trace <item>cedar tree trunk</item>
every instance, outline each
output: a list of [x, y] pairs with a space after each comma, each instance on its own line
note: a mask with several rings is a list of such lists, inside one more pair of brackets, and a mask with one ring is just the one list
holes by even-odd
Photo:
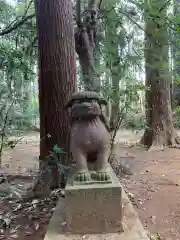
[[[173, 38], [174, 38], [172, 42], [173, 44], [172, 48], [173, 48], [174, 67], [175, 74], [175, 81], [173, 84], [172, 96], [173, 102], [174, 103], [173, 106], [174, 107], [180, 106], [180, 49], [179, 45], [180, 37], [180, 33], [179, 26], [180, 22], [179, 18], [180, 10], [180, 0], [175, 0], [174, 3], [174, 14], [176, 18], [176, 22], [174, 25], [176, 31], [173, 31]], [[178, 83], [176, 82], [177, 80], [178, 82]]]
[[88, 0], [88, 6], [86, 10], [81, 17], [81, 0], [77, 0], [76, 5], [76, 16], [77, 28], [75, 34], [75, 39], [76, 51], [79, 57], [79, 60], [83, 77], [83, 81], [85, 90], [92, 90], [98, 92], [100, 91], [100, 78], [96, 68], [97, 64], [97, 56], [96, 49], [98, 52], [97, 45], [98, 47], [97, 26], [97, 21], [98, 8], [99, 0]]
[[167, 25], [165, 20], [166, 14], [166, 0], [153, 1], [152, 1], [147, 8], [148, 10], [145, 14], [146, 28], [145, 51], [146, 77], [146, 110], [147, 126], [143, 137], [141, 143], [149, 148], [153, 149], [162, 148], [165, 146], [171, 146], [176, 144], [177, 140], [172, 120], [172, 115], [170, 93], [170, 88], [171, 78], [169, 72], [169, 62], [168, 51], [169, 49], [168, 42]]
[[[72, 4], [71, 0], [35, 0], [36, 15], [39, 52], [39, 97], [40, 119], [40, 161], [43, 162], [49, 154], [49, 152], [53, 150], [53, 146], [57, 144], [62, 149], [66, 152], [65, 158], [62, 154], [59, 157], [59, 161], [64, 164], [68, 159], [69, 145], [68, 141], [70, 124], [67, 110], [65, 109], [65, 105], [70, 96], [76, 89], [76, 70], [75, 55], [74, 34], [73, 27]], [[57, 174], [53, 173], [51, 177], [56, 177], [52, 182], [53, 186], [57, 180]], [[41, 164], [42, 168], [43, 169], [45, 165]]]

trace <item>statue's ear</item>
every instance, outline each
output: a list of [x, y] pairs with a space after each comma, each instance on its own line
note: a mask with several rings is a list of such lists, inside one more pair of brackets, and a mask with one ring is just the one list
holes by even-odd
[[107, 105], [107, 103], [106, 99], [105, 99], [101, 97], [99, 100], [99, 103], [102, 105]]

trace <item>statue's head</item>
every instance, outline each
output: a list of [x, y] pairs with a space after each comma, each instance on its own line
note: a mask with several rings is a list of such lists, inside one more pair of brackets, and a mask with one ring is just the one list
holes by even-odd
[[67, 105], [65, 106], [71, 108], [71, 115], [73, 119], [86, 118], [86, 119], [95, 117], [96, 116], [100, 116], [101, 114], [101, 105], [106, 105], [107, 103], [105, 99], [101, 97], [98, 93], [91, 91], [84, 91], [80, 92], [77, 92], [73, 93], [71, 98]]

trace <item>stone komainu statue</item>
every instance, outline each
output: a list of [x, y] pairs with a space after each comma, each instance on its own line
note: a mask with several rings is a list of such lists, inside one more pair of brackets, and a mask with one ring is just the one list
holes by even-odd
[[76, 163], [77, 168], [76, 177], [76, 181], [90, 181], [92, 177], [91, 172], [89, 168], [93, 166], [94, 174], [93, 176], [99, 181], [104, 181], [109, 180], [110, 177], [107, 168], [109, 145], [110, 136], [109, 133], [109, 127], [107, 122], [102, 112], [101, 105], [105, 105], [107, 104], [106, 100], [100, 97], [98, 93], [89, 91], [85, 91], [81, 92], [77, 92], [73, 93], [70, 101], [68, 102], [67, 107], [71, 108], [71, 124], [70, 143], [70, 147], [73, 159]]

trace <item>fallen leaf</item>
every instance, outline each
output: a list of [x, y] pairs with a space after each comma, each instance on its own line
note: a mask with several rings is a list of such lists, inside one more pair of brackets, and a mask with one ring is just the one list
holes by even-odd
[[15, 239], [20, 237], [16, 234], [11, 235], [10, 237]]
[[3, 218], [2, 215], [0, 219], [1, 226], [5, 227], [5, 228], [9, 227], [10, 223], [11, 223], [11, 219], [7, 218]]
[[12, 234], [16, 233], [17, 231], [17, 229], [11, 229], [10, 232]]
[[68, 224], [66, 222], [62, 222], [61, 225], [62, 226], [66, 226]]
[[20, 225], [18, 225], [14, 228], [17, 230], [22, 226]]
[[40, 226], [38, 222], [34, 222], [34, 226], [36, 230], [38, 230]]
[[130, 192], [128, 192], [128, 196], [131, 198], [134, 198], [134, 194]]
[[33, 206], [34, 204], [38, 204], [39, 202], [39, 200], [38, 199], [34, 199], [32, 202]]
[[152, 222], [155, 223], [156, 217], [157, 216], [152, 216], [150, 217]]
[[143, 201], [140, 199], [137, 200], [140, 205], [143, 205]]
[[25, 232], [25, 235], [28, 236], [32, 235], [34, 233], [30, 232]]
[[22, 208], [22, 204], [18, 204], [14, 210], [15, 211], [17, 211], [21, 209]]

